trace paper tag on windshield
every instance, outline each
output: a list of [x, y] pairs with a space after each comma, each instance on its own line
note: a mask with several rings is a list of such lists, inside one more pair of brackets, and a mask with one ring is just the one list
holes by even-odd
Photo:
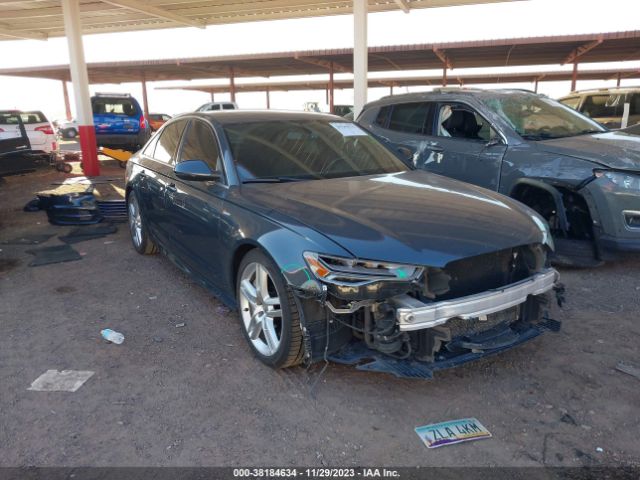
[[358, 136], [367, 136], [367, 133], [355, 124], [344, 122], [330, 122], [330, 125], [338, 131], [345, 137]]

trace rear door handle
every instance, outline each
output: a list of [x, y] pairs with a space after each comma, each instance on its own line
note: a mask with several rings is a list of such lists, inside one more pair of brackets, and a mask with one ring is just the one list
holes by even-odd
[[439, 145], [440, 144], [434, 143], [429, 143], [427, 147], [427, 148], [433, 152], [440, 153], [444, 152], [444, 148]]
[[177, 192], [177, 189], [175, 184], [171, 183], [172, 184], [168, 184], [166, 188], [167, 192], [173, 193]]

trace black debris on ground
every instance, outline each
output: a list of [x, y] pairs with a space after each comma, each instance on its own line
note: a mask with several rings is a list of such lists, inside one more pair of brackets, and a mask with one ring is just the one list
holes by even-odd
[[60, 245], [35, 249], [26, 250], [26, 253], [30, 253], [36, 257], [29, 264], [30, 267], [38, 266], [81, 260], [82, 256], [69, 245]]

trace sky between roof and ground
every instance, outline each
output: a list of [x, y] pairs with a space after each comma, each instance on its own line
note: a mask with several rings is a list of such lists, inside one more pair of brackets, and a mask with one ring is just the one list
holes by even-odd
[[[369, 14], [368, 45], [389, 45], [606, 32], [638, 29], [640, 6], [638, 0], [528, 0], [530, 1], [414, 10], [408, 14], [398, 11]], [[205, 29], [185, 28], [138, 32], [89, 35], [84, 37], [86, 62], [114, 61], [207, 56], [351, 47], [353, 43], [353, 21], [351, 15], [212, 26]], [[0, 109], [42, 110], [50, 119], [64, 118], [62, 89], [59, 81], [4, 77], [0, 77]], [[54, 38], [47, 41], [22, 40], [0, 42], [0, 58], [5, 68], [69, 63], [66, 38]], [[193, 110], [210, 99], [209, 94], [199, 92], [155, 90], [155, 86], [167, 86], [186, 83], [181, 82], [148, 82], [150, 112], [175, 114]], [[281, 109], [301, 109], [305, 101], [317, 101], [325, 111], [325, 91], [271, 92], [271, 107]], [[140, 100], [142, 96], [140, 83], [127, 84], [91, 85], [91, 93], [100, 92], [130, 93]], [[265, 93], [240, 93], [236, 99], [241, 108], [266, 108]], [[539, 91], [556, 98], [569, 92], [570, 82], [540, 82]], [[353, 104], [353, 94], [351, 89], [336, 91], [335, 104]], [[615, 81], [583, 81], [578, 83], [578, 89], [615, 86]], [[599, 68], [620, 67], [640, 68], [640, 62], [597, 64]], [[369, 101], [389, 94], [389, 88], [373, 88], [368, 91]], [[513, 67], [507, 71], [532, 71], [559, 70], [558, 65], [537, 68], [527, 67]], [[393, 93], [428, 90], [432, 87], [395, 88]], [[500, 84], [500, 87], [534, 88], [529, 84]], [[405, 72], [407, 75], [432, 74], [433, 70]], [[460, 69], [449, 74], [451, 78], [470, 70]], [[506, 70], [491, 68], [474, 71], [501, 72]], [[217, 94], [216, 100], [228, 100], [228, 94]], [[622, 86], [635, 82], [622, 80]], [[212, 80], [192, 83], [218, 83]], [[301, 80], [312, 77], [290, 77]], [[71, 89], [70, 93], [73, 111], [73, 93]], [[382, 73], [370, 76], [386, 76]]]

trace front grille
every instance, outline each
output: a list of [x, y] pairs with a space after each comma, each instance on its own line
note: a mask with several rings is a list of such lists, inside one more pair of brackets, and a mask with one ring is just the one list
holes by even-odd
[[126, 221], [127, 217], [127, 211], [126, 202], [123, 200], [110, 200], [108, 201], [98, 201], [96, 202], [101, 215], [107, 220], [116, 221]]

